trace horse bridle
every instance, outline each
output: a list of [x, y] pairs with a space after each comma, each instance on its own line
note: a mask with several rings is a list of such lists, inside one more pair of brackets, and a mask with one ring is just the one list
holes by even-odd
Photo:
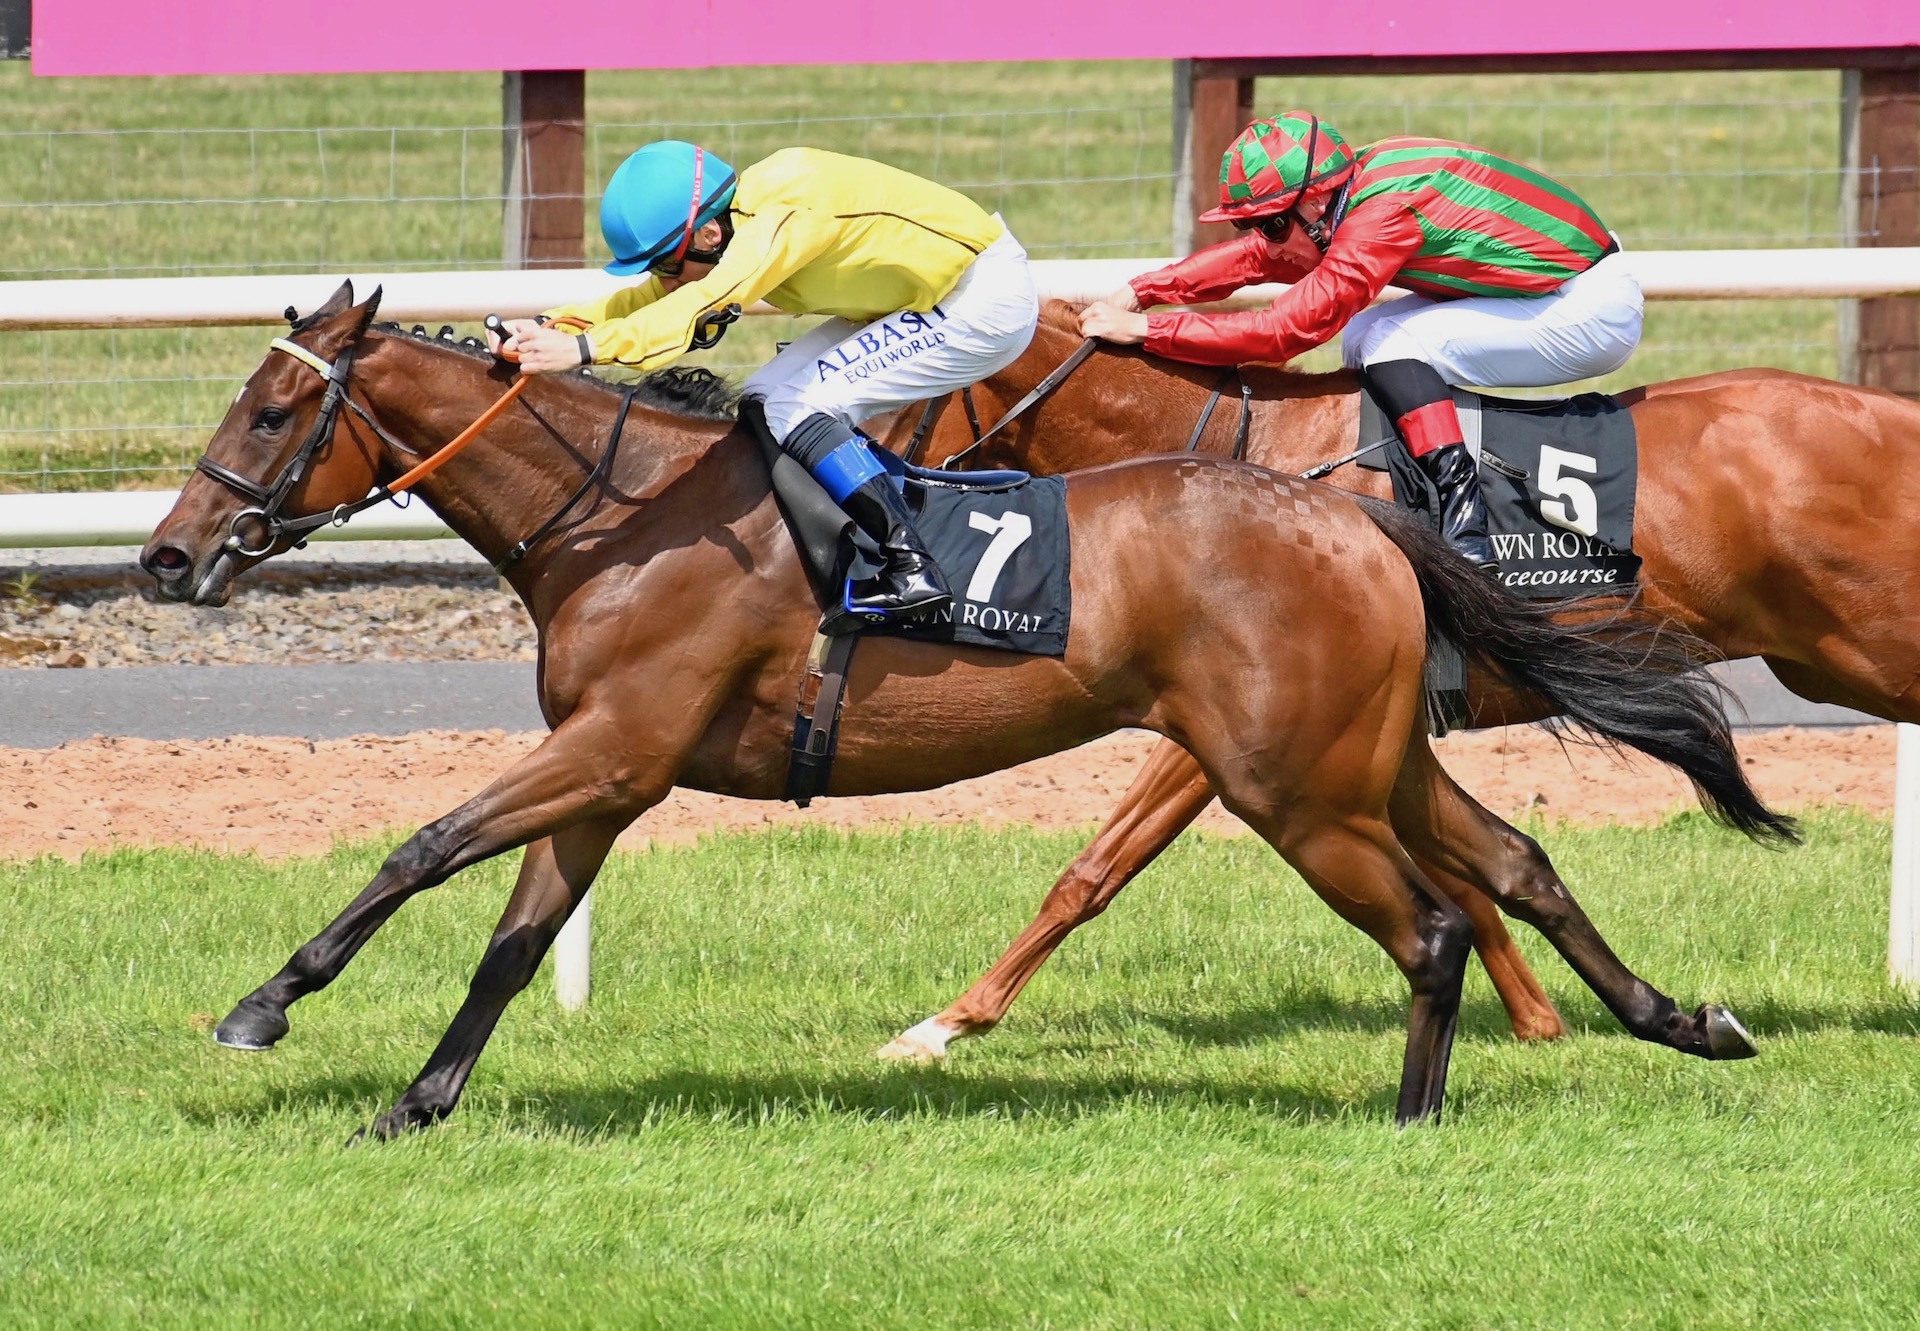
[[[385, 487], [355, 504], [343, 504], [321, 514], [289, 519], [280, 516], [280, 510], [307, 473], [313, 457], [331, 440], [343, 405], [352, 410], [387, 443], [412, 453], [384, 430], [346, 392], [355, 352], [350, 346], [332, 363], [284, 338], [274, 338], [270, 348], [286, 352], [320, 373], [328, 381], [318, 415], [309, 433], [269, 485], [256, 482], [202, 455], [196, 469], [252, 500], [257, 506], [240, 509], [232, 518], [223, 548], [247, 557], [266, 556], [282, 538], [295, 537], [295, 548], [304, 544], [304, 533], [326, 525], [343, 523], [356, 512], [392, 497]], [[250, 549], [241, 534], [242, 523], [258, 520], [266, 529], [265, 543]]]
[[[347, 391], [355, 352], [351, 345], [331, 362], [285, 338], [274, 338], [269, 348], [287, 353], [321, 374], [327, 382], [319, 412], [310, 432], [270, 484], [258, 483], [202, 455], [196, 469], [257, 503], [234, 514], [223, 548], [249, 558], [267, 556], [282, 539], [293, 537], [293, 549], [305, 546], [304, 534], [327, 525], [344, 525], [351, 517], [377, 504], [395, 500], [470, 442], [518, 396], [529, 380], [523, 375], [459, 435], [391, 483], [379, 485], [365, 497], [316, 514], [289, 519], [279, 516], [282, 506], [307, 473], [313, 457], [332, 439], [343, 406], [354, 413], [386, 444], [404, 454], [417, 455], [417, 451], [392, 436]], [[624, 390], [609, 442], [583, 483], [533, 534], [515, 544], [494, 568], [502, 572], [557, 527], [563, 517], [607, 474], [613, 462], [634, 397], [634, 388]], [[259, 521], [266, 527], [266, 543], [250, 549], [239, 532], [242, 522]]]

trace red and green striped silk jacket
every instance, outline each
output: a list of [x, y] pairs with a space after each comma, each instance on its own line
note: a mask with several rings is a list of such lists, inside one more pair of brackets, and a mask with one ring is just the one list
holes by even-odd
[[1395, 137], [1368, 146], [1359, 156], [1344, 215], [1323, 258], [1317, 262], [1297, 228], [1286, 244], [1274, 245], [1254, 230], [1131, 282], [1142, 307], [1215, 300], [1242, 286], [1273, 280], [1295, 283], [1275, 304], [1263, 310], [1228, 314], [1159, 312], [1149, 315], [1148, 352], [1199, 364], [1283, 363], [1331, 339], [1390, 284], [1440, 300], [1468, 296], [1528, 296], [1552, 291], [1611, 252], [1613, 241], [1597, 214], [1569, 188], [1524, 165], [1475, 147], [1436, 139]]

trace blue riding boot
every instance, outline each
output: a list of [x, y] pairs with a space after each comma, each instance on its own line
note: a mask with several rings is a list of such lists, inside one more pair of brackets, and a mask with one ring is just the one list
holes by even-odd
[[873, 450], [880, 447], [841, 419], [817, 414], [802, 422], [780, 446], [803, 462], [833, 500], [879, 549], [884, 563], [877, 576], [859, 580], [848, 590], [845, 612], [869, 620], [933, 615], [951, 606], [951, 591], [915, 529], [905, 498]]
[[854, 613], [916, 618], [934, 614], [952, 605], [949, 586], [919, 537], [903, 495], [887, 474], [867, 479], [839, 502], [858, 527], [876, 543], [884, 559], [883, 569], [875, 576], [854, 582], [848, 591], [846, 608]]

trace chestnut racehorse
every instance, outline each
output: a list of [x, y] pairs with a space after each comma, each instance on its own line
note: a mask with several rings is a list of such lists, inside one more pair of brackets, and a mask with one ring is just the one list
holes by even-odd
[[[1784, 685], [1805, 698], [1852, 707], [1894, 721], [1920, 721], [1920, 525], [1920, 406], [1894, 395], [1782, 371], [1753, 369], [1654, 384], [1627, 394], [1640, 447], [1634, 545], [1644, 561], [1642, 608], [1703, 638], [1725, 659], [1760, 655]], [[1093, 918], [1212, 801], [1204, 769], [1171, 742], [1157, 747], [1096, 839], [1054, 886], [1033, 923], [964, 995], [881, 1051], [893, 1057], [939, 1058], [953, 1038], [983, 1034], [1002, 1018], [1024, 985], [1073, 929]], [[1223, 373], [1104, 345], [1052, 393], [968, 457], [967, 465], [1054, 473], [1185, 448]], [[1245, 458], [1291, 475], [1350, 451], [1358, 431], [1359, 391], [1353, 375], [1248, 367], [1241, 372], [1253, 395]], [[1519, 1038], [1554, 1038], [1565, 1028], [1490, 902], [1457, 895], [1476, 926], [1476, 944]], [[1073, 352], [1080, 340], [1075, 308], [1050, 301], [1032, 345], [1016, 362], [971, 390], [978, 418], [991, 424]], [[1475, 671], [1469, 676], [1470, 725], [1494, 725], [1542, 718], [1551, 710]], [[974, 434], [959, 404], [949, 398], [917, 460], [932, 466], [969, 448]], [[1214, 455], [1232, 451], [1239, 413], [1238, 386], [1226, 386], [1197, 446]], [[1538, 846], [1514, 833], [1496, 848], [1509, 875], [1540, 872]], [[1349, 466], [1329, 481], [1370, 495], [1389, 494], [1385, 476]], [[896, 449], [905, 449], [921, 414], [916, 407], [877, 432]]]
[[[1154, 729], [1193, 753], [1217, 791], [1342, 915], [1378, 941], [1413, 990], [1397, 1115], [1402, 1122], [1439, 1114], [1472, 926], [1411, 860], [1396, 829], [1479, 884], [1490, 823], [1433, 762], [1422, 727], [1421, 676], [1429, 631], [1560, 706], [1594, 732], [1680, 765], [1726, 821], [1760, 837], [1791, 835], [1745, 784], [1715, 692], [1687, 674], [1689, 644], [1626, 622], [1569, 629], [1487, 584], [1414, 522], [1322, 487], [1221, 460], [1155, 459], [1099, 469], [1068, 480], [1074, 621], [1067, 655], [1050, 659], [876, 637], [855, 655], [832, 794], [922, 789], [1013, 765], [1126, 726]], [[474, 445], [428, 475], [416, 492], [496, 565], [587, 488], [588, 503], [506, 568], [539, 633], [538, 691], [552, 733], [483, 792], [406, 839], [361, 894], [217, 1027], [222, 1044], [260, 1050], [288, 1033], [287, 1007], [331, 982], [401, 903], [475, 862], [530, 842], [515, 889], [451, 1026], [417, 1078], [369, 1131], [388, 1137], [450, 1113], [503, 1008], [528, 981], [622, 830], [677, 785], [766, 800], [783, 793], [793, 696], [819, 611], [754, 442], [735, 422], [662, 411], [582, 375], [534, 378]], [[293, 543], [287, 520], [332, 513], [418, 465], [503, 397], [514, 372], [487, 355], [371, 326], [379, 295], [358, 306], [346, 286], [270, 351], [237, 398], [141, 560], [169, 599], [222, 605], [242, 571]], [[1648, 1038], [1708, 1058], [1752, 1053], [1736, 1020], [1711, 1004], [1689, 1015], [1621, 967], [1557, 882], [1502, 883]]]

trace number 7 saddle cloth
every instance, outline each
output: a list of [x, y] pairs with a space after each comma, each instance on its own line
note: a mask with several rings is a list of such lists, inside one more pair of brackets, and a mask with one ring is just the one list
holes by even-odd
[[[954, 592], [952, 609], [936, 618], [863, 626], [863, 633], [994, 648], [1026, 654], [1057, 656], [1065, 654], [1071, 617], [1071, 538], [1065, 510], [1065, 480], [1013, 471], [949, 472], [908, 466], [888, 450], [875, 446], [872, 450], [904, 492], [922, 539]], [[844, 603], [848, 583], [879, 571], [878, 554], [804, 469], [781, 453], [768, 458], [775, 492], [809, 570], [816, 594], [831, 618]]]
[[[1562, 399], [1516, 399], [1456, 389], [1454, 393], [1466, 442], [1476, 458], [1488, 508], [1490, 533], [1500, 565], [1499, 580], [1516, 594], [1535, 599], [1559, 599], [1630, 591], [1641, 563], [1631, 549], [1637, 478], [1637, 442], [1631, 412], [1613, 396], [1592, 392]], [[1390, 420], [1363, 392], [1358, 446], [1396, 440], [1361, 460], [1364, 467], [1390, 472], [1396, 499], [1402, 506], [1434, 516], [1438, 510], [1430, 482], [1397, 440]]]

